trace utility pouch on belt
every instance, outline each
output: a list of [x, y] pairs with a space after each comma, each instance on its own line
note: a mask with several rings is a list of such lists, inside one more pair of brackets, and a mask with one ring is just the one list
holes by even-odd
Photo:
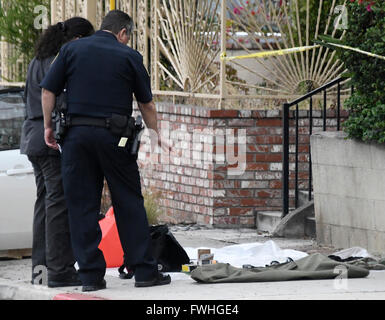
[[122, 136], [131, 137], [125, 135], [128, 130], [128, 125], [129, 117], [127, 116], [116, 114], [112, 114], [108, 121], [109, 128], [112, 133], [118, 136]]

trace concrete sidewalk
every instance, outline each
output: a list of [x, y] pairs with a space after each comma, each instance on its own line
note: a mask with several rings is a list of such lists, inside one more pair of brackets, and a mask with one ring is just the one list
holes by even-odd
[[[108, 269], [106, 275], [107, 289], [83, 294], [80, 287], [50, 289], [45, 286], [30, 284], [31, 264], [30, 258], [20, 260], [6, 260], [0, 261], [0, 300], [93, 300], [97, 299], [122, 300], [252, 300], [256, 299], [267, 300], [331, 300], [362, 299], [379, 300], [385, 299], [385, 271], [371, 271], [367, 278], [357, 279], [349, 279], [344, 283], [332, 280], [292, 281], [283, 282], [249, 283], [201, 284], [194, 281], [189, 275], [182, 273], [171, 273], [172, 281], [170, 285], [145, 288], [134, 288], [134, 279], [126, 280], [119, 279], [117, 269]], [[320, 246], [310, 239], [295, 239], [273, 238], [257, 234], [254, 229], [212, 229], [194, 226], [174, 226], [169, 228], [183, 247], [189, 247], [198, 248], [202, 247], [217, 248], [235, 244], [256, 242], [263, 243], [271, 239], [282, 249], [292, 249], [309, 253], [319, 252], [328, 255], [342, 248], [335, 248]]]

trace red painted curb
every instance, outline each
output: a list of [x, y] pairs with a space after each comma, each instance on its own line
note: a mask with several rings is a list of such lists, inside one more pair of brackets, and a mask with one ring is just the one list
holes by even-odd
[[62, 293], [64, 294], [59, 294], [55, 296], [54, 296], [53, 300], [109, 300], [109, 299], [98, 297], [93, 296], [84, 294], [76, 293]]

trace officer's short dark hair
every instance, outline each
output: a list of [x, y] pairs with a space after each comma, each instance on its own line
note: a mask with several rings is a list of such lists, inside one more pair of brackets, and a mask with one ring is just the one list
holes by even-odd
[[106, 30], [110, 31], [115, 34], [117, 34], [124, 28], [128, 29], [127, 30], [127, 35], [130, 35], [133, 29], [133, 20], [129, 15], [122, 11], [118, 10], [112, 10], [107, 14], [103, 20], [101, 27], [101, 30]]

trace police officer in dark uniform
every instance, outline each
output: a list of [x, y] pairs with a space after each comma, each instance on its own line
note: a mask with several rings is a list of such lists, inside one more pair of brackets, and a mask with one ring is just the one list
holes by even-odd
[[142, 56], [136, 51], [127, 46], [133, 23], [132, 19], [122, 11], [112, 10], [104, 18], [101, 28], [93, 36], [69, 43], [64, 46], [41, 84], [45, 132], [45, 140], [48, 146], [59, 150], [51, 125], [51, 115], [55, 102], [55, 98], [65, 87], [67, 92], [68, 124], [69, 128], [62, 144], [62, 169], [64, 190], [67, 200], [73, 249], [79, 268], [79, 275], [85, 292], [103, 289], [107, 286], [104, 278], [106, 265], [102, 251], [97, 248], [102, 238], [98, 221], [104, 177], [107, 181], [111, 195], [119, 235], [125, 257], [125, 263], [133, 268], [135, 273], [135, 287], [143, 287], [167, 284], [171, 281], [170, 277], [158, 272], [157, 263], [152, 254], [150, 233], [141, 190], [140, 178], [135, 156], [131, 154], [127, 139], [129, 134], [119, 132], [119, 128], [127, 128], [132, 111], [133, 93], [135, 97], [147, 128], [153, 133], [157, 144], [161, 144], [157, 126], [157, 114], [152, 98], [149, 76], [143, 64]]

